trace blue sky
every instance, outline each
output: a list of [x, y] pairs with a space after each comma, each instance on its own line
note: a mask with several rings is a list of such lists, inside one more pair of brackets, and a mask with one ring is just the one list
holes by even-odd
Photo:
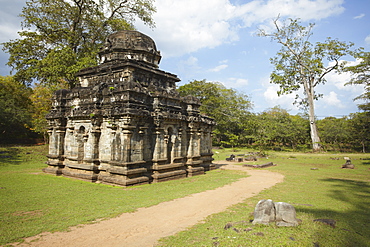
[[[281, 47], [267, 38], [257, 37], [256, 32], [260, 27], [272, 31], [272, 20], [280, 15], [281, 19], [292, 18], [301, 18], [303, 26], [310, 22], [315, 24], [310, 42], [323, 41], [328, 37], [336, 38], [341, 41], [352, 42], [358, 47], [363, 47], [366, 51], [370, 51], [370, 0], [256, 0], [252, 1], [240, 0], [158, 0], [154, 3], [158, 11], [154, 16], [157, 28], [151, 29], [138, 22], [136, 26], [138, 30], [153, 38], [162, 55], [160, 69], [177, 75], [181, 80], [179, 86], [195, 80], [217, 81], [223, 83], [226, 87], [235, 89], [248, 95], [254, 104], [253, 111], [260, 112], [277, 105], [288, 110], [293, 115], [300, 111], [293, 105], [294, 95], [277, 96], [277, 85], [269, 84], [269, 76], [273, 68], [269, 60]], [[324, 95], [316, 104], [316, 115], [320, 118], [330, 116], [341, 117], [357, 111], [357, 103], [352, 100], [363, 92], [363, 86], [343, 86], [351, 77], [347, 74], [330, 74], [327, 78], [327, 83], [317, 88], [318, 92]], [[26, 1], [0, 0], [0, 42], [4, 42], [17, 37], [17, 32], [20, 28], [20, 19], [17, 17]], [[9, 75], [10, 68], [4, 65], [7, 60], [7, 55], [0, 51], [0, 75]], [[351, 63], [355, 63], [354, 58], [346, 57]]]

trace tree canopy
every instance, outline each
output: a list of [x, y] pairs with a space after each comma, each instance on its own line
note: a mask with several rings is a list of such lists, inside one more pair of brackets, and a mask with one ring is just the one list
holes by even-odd
[[312, 144], [315, 151], [320, 150], [320, 140], [316, 124], [314, 105], [314, 101], [323, 95], [315, 91], [316, 86], [326, 82], [325, 77], [328, 73], [335, 71], [339, 72], [342, 71], [346, 63], [339, 58], [352, 53], [350, 49], [354, 43], [348, 43], [336, 40], [329, 37], [323, 42], [317, 42], [313, 45], [309, 40], [312, 35], [312, 29], [315, 24], [310, 24], [306, 27], [301, 25], [299, 20], [289, 19], [281, 24], [278, 18], [274, 20], [276, 31], [270, 34], [261, 29], [260, 36], [270, 37], [275, 41], [281, 45], [281, 49], [277, 53], [275, 57], [271, 58], [271, 62], [275, 67], [270, 77], [272, 83], [278, 84], [281, 87], [277, 94], [289, 94], [297, 91], [302, 88], [303, 90], [303, 95], [296, 94], [296, 102], [304, 106], [308, 107]]
[[359, 65], [346, 67], [346, 70], [351, 72], [356, 76], [347, 84], [351, 84], [364, 85], [365, 92], [361, 95], [360, 95], [354, 99], [356, 100], [361, 99], [365, 101], [366, 102], [358, 105], [359, 109], [369, 112], [370, 112], [370, 52], [365, 52], [361, 51], [356, 54], [356, 58], [360, 60], [360, 61]]
[[199, 81], [195, 80], [178, 88], [179, 92], [181, 96], [191, 95], [199, 98], [202, 104], [200, 108], [201, 113], [205, 114], [215, 119], [217, 123], [215, 134], [215, 142], [233, 146], [238, 144], [242, 141], [238, 139], [243, 137], [244, 126], [247, 120], [252, 104], [247, 95], [240, 93], [233, 89], [228, 89], [222, 84], [218, 82], [208, 82], [204, 80]]
[[135, 18], [139, 18], [147, 25], [154, 27], [152, 16], [155, 10], [151, 0], [56, 0], [52, 1], [46, 0], [28, 0], [20, 15], [23, 19], [22, 24], [22, 30], [19, 34], [21, 38], [3, 43], [3, 50], [11, 55], [7, 64], [16, 71], [15, 79], [24, 83], [29, 84], [36, 80], [44, 84], [59, 84], [61, 80], [67, 82], [71, 88], [76, 84], [76, 72], [83, 68], [96, 65], [97, 61], [97, 53], [107, 35], [114, 31], [132, 29]]
[[17, 140], [28, 138], [31, 133], [32, 124], [31, 117], [33, 109], [29, 96], [32, 92], [32, 90], [24, 85], [24, 84], [16, 81], [13, 77], [9, 76], [4, 77], [0, 75], [0, 143], [13, 143]]

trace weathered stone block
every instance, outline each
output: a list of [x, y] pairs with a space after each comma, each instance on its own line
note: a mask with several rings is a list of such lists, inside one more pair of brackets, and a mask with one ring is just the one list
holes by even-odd
[[275, 222], [276, 216], [275, 208], [274, 203], [272, 200], [268, 199], [269, 200], [260, 200], [257, 204], [254, 211], [254, 219], [252, 223], [255, 224], [262, 224], [267, 225], [272, 222]]
[[283, 202], [277, 202], [273, 205], [275, 205], [275, 209], [276, 215], [275, 219], [277, 227], [278, 226], [297, 226], [299, 225], [299, 221], [300, 220], [296, 219], [296, 211], [294, 207], [290, 204]]
[[268, 199], [269, 200], [262, 200], [258, 202], [255, 208], [254, 213], [254, 217], [253, 224], [262, 224], [267, 225], [274, 222], [278, 226], [299, 226], [300, 220], [296, 218], [296, 212], [294, 207], [290, 204], [283, 202], [278, 202], [274, 203], [272, 200]]

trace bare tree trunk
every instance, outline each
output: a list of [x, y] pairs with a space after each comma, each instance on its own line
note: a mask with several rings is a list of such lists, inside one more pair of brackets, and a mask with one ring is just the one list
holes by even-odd
[[362, 152], [365, 153], [366, 153], [365, 146], [365, 142], [364, 141], [360, 142], [362, 143]]
[[311, 138], [312, 142], [313, 151], [318, 151], [321, 149], [320, 144], [320, 140], [316, 124], [315, 114], [314, 107], [314, 96], [313, 87], [310, 87], [310, 90], [306, 90], [308, 101], [309, 111], [310, 131]]

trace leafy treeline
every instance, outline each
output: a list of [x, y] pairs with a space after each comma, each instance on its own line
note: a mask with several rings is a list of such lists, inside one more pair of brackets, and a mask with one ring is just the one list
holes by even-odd
[[9, 142], [16, 143], [35, 136], [35, 133], [31, 130], [32, 122], [32, 103], [29, 97], [32, 93], [32, 89], [17, 81], [13, 77], [7, 76], [9, 77], [0, 77], [0, 143]]
[[[277, 106], [266, 110], [260, 113], [252, 113], [252, 104], [249, 97], [233, 89], [227, 89], [222, 83], [201, 81], [194, 81], [179, 87], [180, 95], [193, 95], [200, 98], [202, 105], [200, 109], [202, 113], [214, 118], [217, 123], [214, 132], [213, 141], [215, 146], [228, 147], [248, 146], [263, 149], [288, 149], [299, 150], [310, 149], [311, 144], [309, 120], [308, 115], [290, 115], [288, 111]], [[39, 134], [40, 139], [46, 132], [46, 123], [45, 116], [51, 103], [50, 99], [53, 90], [37, 85], [32, 89], [17, 81], [11, 76], [0, 77], [0, 143], [17, 143], [34, 138]], [[342, 118], [329, 117], [317, 121], [318, 129], [321, 139], [321, 145], [324, 150], [370, 152], [370, 111], [360, 113], [354, 113]]]
[[[248, 96], [240, 93], [232, 89], [228, 89], [220, 83], [216, 82], [206, 82], [206, 79], [201, 81], [193, 81], [185, 85], [179, 87], [180, 95], [186, 95], [191, 94], [201, 99], [202, 105], [200, 109], [202, 113], [214, 118], [217, 123], [214, 132], [213, 145], [223, 147], [250, 146], [262, 149], [289, 149], [298, 150], [309, 149], [312, 144], [310, 134], [310, 123], [308, 115], [290, 115], [287, 110], [283, 109], [278, 106], [268, 109], [260, 113], [251, 113], [252, 104]], [[367, 152], [370, 148], [370, 113], [354, 113], [349, 116], [341, 118], [328, 117], [321, 120], [317, 120], [318, 130], [321, 137], [321, 146], [324, 150], [347, 151], [360, 151]]]

